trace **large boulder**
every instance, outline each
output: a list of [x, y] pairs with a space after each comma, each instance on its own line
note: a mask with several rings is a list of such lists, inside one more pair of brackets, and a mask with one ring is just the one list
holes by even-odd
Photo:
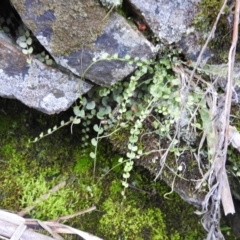
[[23, 54], [22, 52], [5, 34], [1, 33], [0, 38], [0, 95], [3, 97], [18, 99], [26, 105], [48, 114], [58, 113], [69, 108], [76, 99], [82, 94], [88, 91], [92, 86], [91, 84], [84, 82], [79, 78], [70, 73], [63, 72], [63, 71], [50, 67], [42, 63], [38, 60], [32, 57], [31, 64], [26, 63], [28, 56]]
[[[108, 15], [107, 11], [97, 1], [91, 0], [87, 1], [83, 0], [71, 0], [66, 2], [65, 0], [54, 0], [50, 2], [47, 0], [35, 0], [31, 1], [19, 0], [10, 0], [20, 15], [23, 21], [52, 56], [57, 63], [72, 71], [76, 75], [81, 76], [87, 68], [92, 62], [93, 58], [97, 58], [106, 52], [110, 55], [117, 53], [119, 57], [123, 57], [128, 54], [133, 57], [146, 58], [152, 57], [155, 53], [155, 49], [151, 43], [145, 39], [141, 33], [133, 30], [123, 17], [116, 13]], [[129, 75], [135, 69], [124, 61], [112, 60], [110, 61], [101, 61], [93, 65], [84, 75], [86, 78], [99, 85], [109, 86]]]

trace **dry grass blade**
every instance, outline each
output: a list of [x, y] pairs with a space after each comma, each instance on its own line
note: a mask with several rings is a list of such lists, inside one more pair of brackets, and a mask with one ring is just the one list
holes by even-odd
[[76, 234], [85, 239], [86, 240], [102, 240], [104, 239], [95, 236], [89, 233], [73, 228], [69, 226], [58, 223], [50, 222], [45, 222], [45, 224], [52, 228], [55, 232], [59, 233], [72, 234]]

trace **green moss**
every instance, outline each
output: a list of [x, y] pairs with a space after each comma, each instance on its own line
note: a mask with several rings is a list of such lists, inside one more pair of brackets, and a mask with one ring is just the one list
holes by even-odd
[[[103, 210], [107, 212], [100, 220], [101, 227], [100, 228], [102, 232], [103, 232], [107, 239], [118, 239], [123, 237], [127, 240], [132, 239], [136, 239], [141, 240], [145, 239], [145, 236], [148, 235], [150, 239], [161, 240], [168, 239], [165, 230], [165, 226], [162, 215], [160, 209], [149, 209], [145, 210], [137, 208], [135, 202], [128, 201], [124, 204], [108, 199], [103, 204]], [[111, 229], [111, 231], [108, 230]]]
[[[218, 14], [225, 0], [202, 0], [199, 5], [199, 13], [197, 14], [193, 24], [194, 27], [201, 32], [202, 38], [199, 43], [205, 43], [207, 37], [212, 28]], [[220, 62], [218, 63], [226, 62], [228, 57], [228, 51], [230, 47], [231, 43], [231, 33], [230, 35], [231, 30], [227, 21], [227, 15], [229, 10], [227, 6], [224, 12], [227, 14], [222, 16], [219, 21], [213, 38], [209, 45], [210, 49], [214, 52], [214, 58], [215, 62]]]
[[[45, 24], [52, 26], [51, 27], [52, 33], [50, 45], [51, 49], [54, 54], [63, 55], [69, 55], [83, 48], [88, 49], [92, 49], [97, 38], [102, 32], [105, 25], [108, 22], [103, 20], [106, 14], [106, 10], [95, 0], [91, 0], [87, 1], [83, 0], [71, 0], [67, 2], [64, 0], [54, 0], [50, 3], [49, 1], [41, 0], [42, 5], [43, 6], [39, 7], [39, 3], [35, 2], [31, 3], [36, 5], [34, 14], [38, 17], [40, 17], [45, 14], [49, 11], [53, 11], [53, 13], [57, 21], [50, 21]], [[24, 15], [25, 13], [25, 0], [12, 0], [13, 3], [21, 14]], [[25, 19], [25, 23], [31, 30], [36, 31], [37, 27], [35, 23], [32, 22], [32, 20]]]
[[74, 151], [74, 156], [76, 159], [76, 163], [74, 167], [74, 171], [77, 173], [83, 173], [89, 171], [93, 166], [93, 162], [91, 158], [85, 153], [86, 154], [80, 153], [77, 151], [75, 153]]

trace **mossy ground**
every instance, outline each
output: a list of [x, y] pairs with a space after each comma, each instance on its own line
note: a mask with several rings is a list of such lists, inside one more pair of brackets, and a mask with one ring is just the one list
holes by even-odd
[[31, 205], [34, 201], [51, 188], [64, 180], [68, 181], [67, 185], [45, 201], [38, 205], [29, 213], [32, 218], [53, 219], [83, 210], [95, 205], [98, 210], [67, 221], [66, 224], [90, 232], [106, 239], [170, 239], [174, 240], [181, 239], [203, 239], [205, 234], [200, 222], [200, 218], [193, 214], [195, 209], [183, 201], [175, 194], [170, 195], [170, 200], [163, 198], [164, 194], [171, 190], [161, 182], [154, 183], [147, 171], [141, 168], [137, 168], [131, 173], [130, 182], [131, 187], [126, 191], [126, 201], [121, 197], [122, 188], [121, 184], [122, 166], [115, 168], [108, 174], [104, 176], [106, 172], [118, 163], [118, 154], [112, 152], [112, 147], [107, 142], [100, 142], [98, 150], [96, 177], [93, 179], [93, 161], [89, 156], [92, 147], [83, 149], [80, 139], [80, 126], [74, 126], [72, 136], [69, 127], [64, 128], [34, 144], [28, 142], [40, 133], [57, 124], [62, 120], [67, 120], [72, 110], [55, 116], [48, 116], [26, 107], [14, 100], [0, 99], [1, 104], [0, 121], [0, 156], [2, 173], [0, 179], [0, 207], [16, 212], [27, 206]]

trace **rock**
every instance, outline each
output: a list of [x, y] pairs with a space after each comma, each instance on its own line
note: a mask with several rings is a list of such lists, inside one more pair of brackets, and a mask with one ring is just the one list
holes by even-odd
[[168, 1], [164, 0], [150, 0], [146, 1], [142, 0], [129, 0], [135, 10], [135, 12], [139, 14], [145, 21], [154, 33], [161, 41], [164, 40], [170, 44], [181, 40], [182, 36], [186, 31], [188, 27], [191, 23], [195, 16], [197, 7], [199, 0], [172, 0]]
[[[26, 25], [33, 33], [44, 47], [48, 50], [57, 63], [72, 71], [72, 72], [80, 77], [92, 62], [93, 58], [97, 58], [104, 53], [111, 55], [117, 53], [119, 57], [123, 57], [128, 54], [133, 57], [148, 58], [154, 56], [156, 48], [142, 36], [142, 34], [133, 30], [123, 17], [116, 13], [111, 14], [106, 18], [107, 12], [98, 2], [91, 0], [87, 1], [81, 0], [71, 0], [67, 2], [64, 0], [54, 0], [50, 3], [46, 0], [37, 1], [11, 0], [12, 3], [20, 15], [23, 21]], [[129, 75], [135, 68], [127, 64], [126, 62], [117, 60], [110, 61], [101, 61], [93, 65], [84, 75], [86, 78], [99, 85], [109, 86]]]
[[[196, 15], [199, 12], [198, 7], [200, 0], [172, 0], [168, 1], [162, 0], [148, 0], [150, 1], [129, 0], [136, 14], [140, 16], [147, 25], [148, 25], [155, 35], [160, 41], [164, 41], [168, 44], [174, 43], [176, 47], [182, 50], [182, 52], [186, 58], [192, 61], [196, 61], [199, 55], [202, 48], [201, 38], [203, 34], [190, 26]], [[203, 56], [201, 63], [206, 63], [213, 55], [213, 54], [208, 47]]]
[[[200, 38], [201, 33], [195, 30], [194, 32], [182, 37], [182, 39], [178, 42], [176, 44], [177, 47], [182, 50], [182, 52], [186, 58], [187, 59], [196, 62], [201, 51], [203, 46], [202, 42], [201, 37]], [[203, 54], [202, 57], [200, 64], [200, 66], [204, 66], [208, 61], [210, 58], [211, 60], [214, 55], [213, 51], [208, 48], [210, 47], [206, 47], [206, 49]]]
[[1, 32], [0, 37], [0, 96], [8, 98], [16, 98], [28, 106], [48, 114], [58, 113], [69, 108], [76, 99], [82, 94], [88, 91], [92, 86], [92, 85], [82, 81], [77, 77], [72, 74], [66, 73], [45, 65], [36, 59], [32, 58], [31, 64], [26, 63], [28, 56], [24, 55], [20, 49], [5, 35]]

